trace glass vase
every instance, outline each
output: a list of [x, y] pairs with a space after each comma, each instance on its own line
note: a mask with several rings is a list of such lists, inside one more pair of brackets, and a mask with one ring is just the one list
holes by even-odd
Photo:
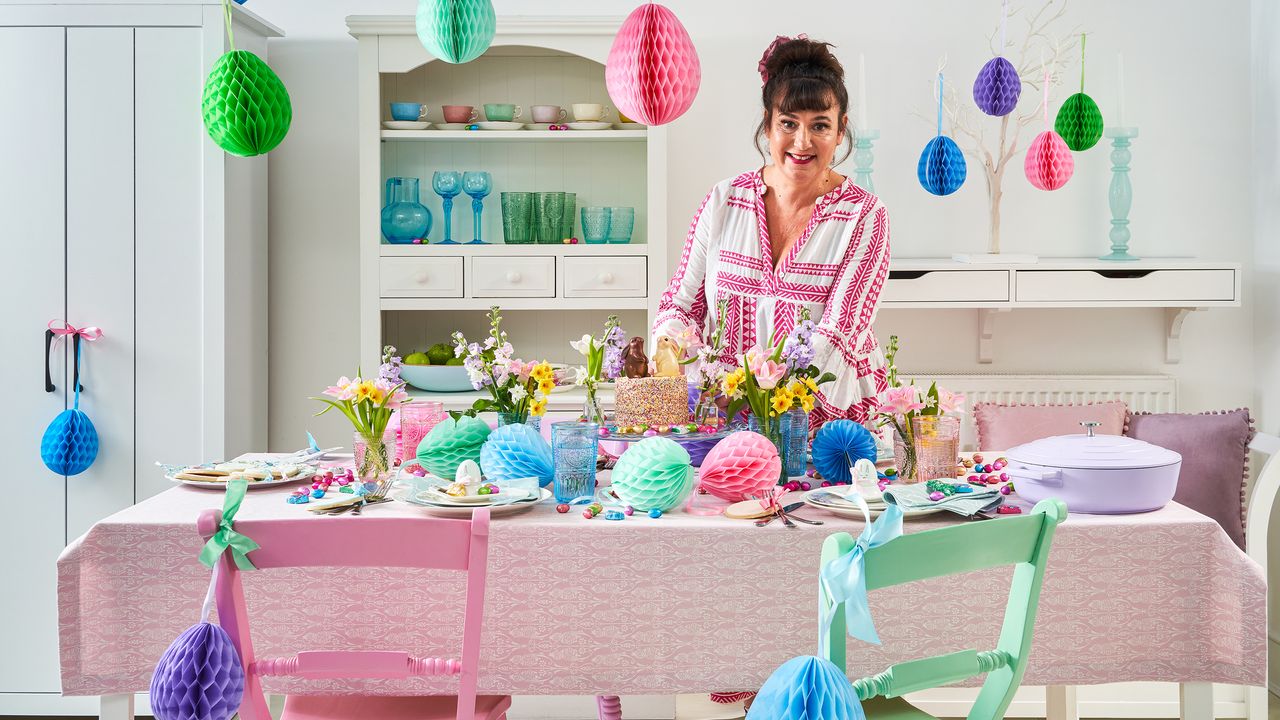
[[606, 426], [606, 417], [599, 402], [596, 388], [588, 387], [582, 413], [582, 417], [589, 423], [594, 423], [599, 426]]
[[915, 474], [917, 483], [935, 479], [953, 479], [955, 475], [956, 462], [959, 450], [960, 420], [955, 417], [933, 415], [935, 416], [918, 416], [912, 419], [915, 453]]
[[896, 481], [908, 484], [918, 482], [916, 476], [917, 454], [912, 438], [905, 437], [895, 429], [893, 433], [894, 437], [893, 445], [894, 451], [895, 467], [897, 471]]
[[551, 425], [554, 472], [553, 493], [557, 503], [566, 503], [594, 496], [596, 484], [596, 459], [598, 448], [598, 433], [601, 426], [592, 422], [555, 422]]
[[748, 429], [763, 435], [773, 443], [778, 452], [781, 463], [778, 483], [782, 484], [788, 481], [787, 462], [790, 422], [791, 418], [789, 414], [785, 413], [779, 416], [768, 418], [768, 428], [763, 429], [759, 418], [753, 414], [748, 417]]
[[785, 463], [785, 472], [790, 477], [799, 477], [805, 474], [808, 458], [809, 436], [809, 414], [802, 408], [797, 407], [787, 411], [788, 421], [788, 432], [787, 453]]
[[528, 424], [536, 430], [540, 430], [541, 416], [534, 416], [526, 413], [506, 412], [497, 412], [498, 427], [510, 424]]
[[387, 480], [392, 471], [392, 459], [395, 455], [395, 440], [388, 441], [384, 436], [374, 437], [369, 437], [357, 431], [353, 438], [353, 450], [356, 474], [363, 483], [381, 483]]

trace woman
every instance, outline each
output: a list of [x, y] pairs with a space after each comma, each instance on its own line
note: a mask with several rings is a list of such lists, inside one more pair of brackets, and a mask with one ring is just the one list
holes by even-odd
[[885, 359], [872, 330], [880, 294], [889, 271], [888, 215], [880, 200], [831, 168], [848, 157], [852, 144], [843, 68], [827, 44], [802, 37], [778, 37], [761, 58], [763, 117], [756, 134], [757, 149], [766, 141], [768, 165], [716, 184], [694, 217], [679, 264], [659, 305], [653, 336], [709, 338], [715, 327], [718, 302], [727, 301], [724, 362], [736, 364], [741, 353], [792, 331], [803, 305], [817, 324], [813, 337], [816, 367], [833, 373], [838, 379], [821, 387], [811, 420], [814, 427], [831, 418], [847, 418], [863, 423], [874, 408], [876, 394], [886, 389]]

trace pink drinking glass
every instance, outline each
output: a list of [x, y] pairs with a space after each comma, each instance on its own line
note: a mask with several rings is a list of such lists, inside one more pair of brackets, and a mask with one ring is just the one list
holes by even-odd
[[414, 401], [403, 405], [399, 408], [400, 420], [400, 431], [399, 456], [402, 463], [415, 459], [418, 445], [431, 429], [445, 417], [442, 402], [415, 399]]

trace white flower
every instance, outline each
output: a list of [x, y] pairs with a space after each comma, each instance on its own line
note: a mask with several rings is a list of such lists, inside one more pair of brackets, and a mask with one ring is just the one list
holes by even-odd
[[573, 384], [578, 385], [585, 385], [589, 376], [586, 368], [581, 366], [573, 368], [574, 375]]
[[520, 384], [515, 384], [510, 391], [510, 395], [513, 402], [521, 402], [527, 395], [527, 391], [524, 385]]
[[589, 334], [584, 334], [580, 341], [570, 341], [571, 346], [584, 356], [588, 356], [593, 344], [593, 337]]

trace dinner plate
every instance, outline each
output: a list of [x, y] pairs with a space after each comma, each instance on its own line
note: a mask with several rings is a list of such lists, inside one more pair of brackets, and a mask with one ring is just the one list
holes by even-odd
[[612, 128], [612, 123], [596, 121], [579, 121], [577, 122], [570, 122], [566, 124], [573, 130], [604, 130]]
[[543, 487], [537, 500], [532, 499], [501, 505], [486, 506], [482, 505], [464, 505], [452, 506], [428, 504], [416, 501], [413, 490], [402, 490], [392, 493], [392, 499], [421, 508], [430, 514], [445, 517], [469, 517], [476, 508], [489, 506], [491, 517], [495, 517], [523, 512], [552, 497], [551, 491]]
[[526, 502], [530, 500], [528, 492], [522, 488], [501, 492], [497, 494], [481, 495], [451, 496], [434, 487], [417, 491], [414, 496], [421, 501], [444, 505], [468, 506], [485, 505], [495, 505], [500, 500], [505, 504], [507, 500], [513, 497], [516, 492], [520, 493], [519, 498], [511, 502]]
[[[857, 520], [864, 519], [861, 509], [857, 507], [847, 507], [821, 503], [811, 499], [810, 495], [825, 491], [830, 492], [830, 488], [821, 488], [805, 492], [804, 502], [808, 505], [828, 512], [839, 517]], [[903, 510], [903, 518], [907, 519], [934, 514], [943, 511], [942, 507], [911, 510]], [[875, 518], [885, 511], [888, 505], [881, 503], [868, 503], [868, 507], [871, 517]]]
[[482, 130], [502, 130], [506, 131], [513, 130], [524, 130], [525, 124], [520, 122], [506, 121], [483, 121], [476, 123]]
[[431, 127], [431, 122], [421, 121], [384, 121], [383, 124], [386, 129], [393, 130], [425, 130]]
[[[300, 471], [297, 475], [278, 478], [273, 477], [268, 479], [254, 481], [250, 480], [247, 485], [248, 489], [252, 489], [282, 485], [310, 479], [316, 474], [316, 467], [308, 465], [300, 465]], [[200, 488], [215, 489], [220, 491], [225, 490], [229, 476], [225, 476], [220, 478], [207, 481], [199, 481], [175, 478], [175, 473], [168, 473], [164, 476], [169, 481]]]

